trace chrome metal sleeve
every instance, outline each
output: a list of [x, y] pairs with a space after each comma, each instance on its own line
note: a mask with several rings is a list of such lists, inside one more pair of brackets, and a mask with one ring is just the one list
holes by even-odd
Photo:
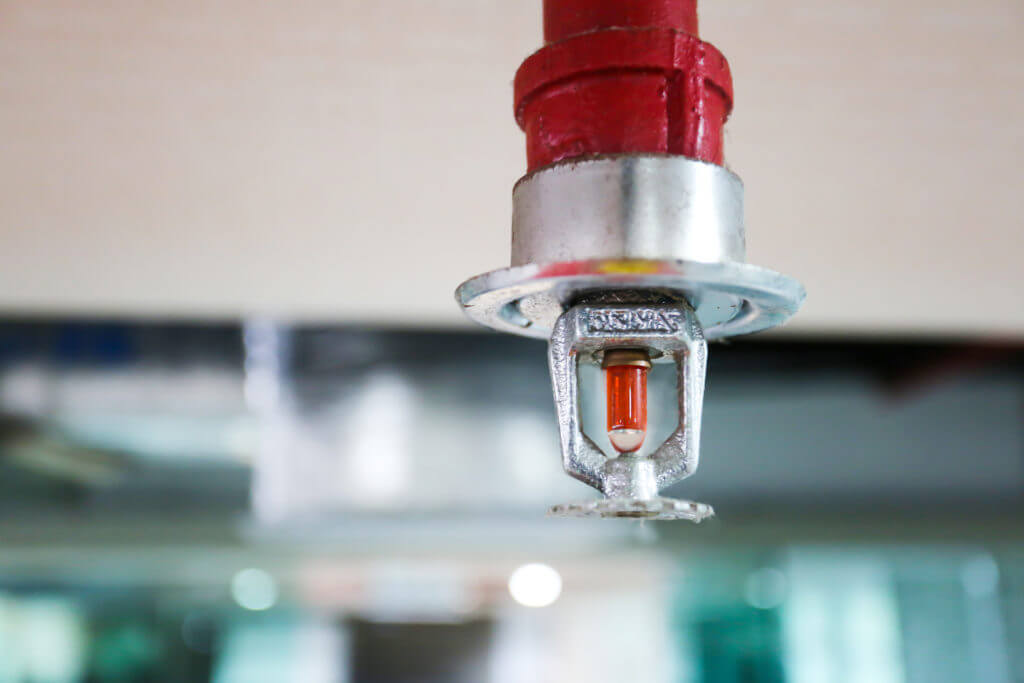
[[707, 263], [742, 262], [745, 258], [745, 238], [743, 218], [743, 185], [739, 177], [720, 166], [678, 156], [640, 155], [619, 155], [560, 163], [539, 170], [521, 179], [513, 191], [512, 266], [598, 259], [631, 259], [684, 260]]

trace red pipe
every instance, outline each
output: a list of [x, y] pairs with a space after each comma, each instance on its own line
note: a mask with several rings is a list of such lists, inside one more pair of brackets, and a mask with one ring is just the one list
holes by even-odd
[[621, 0], [617, 2], [597, 2], [593, 0], [547, 0], [544, 4], [544, 36], [546, 43], [558, 42], [572, 36], [597, 30], [616, 28], [667, 28], [698, 36], [697, 0]]
[[656, 153], [680, 155], [719, 164], [723, 163], [722, 129], [732, 106], [732, 79], [725, 58], [711, 45], [697, 38], [696, 0], [544, 0], [546, 46], [525, 60], [515, 78], [515, 117], [527, 136], [527, 157], [529, 171], [560, 161], [598, 155], [630, 153]]

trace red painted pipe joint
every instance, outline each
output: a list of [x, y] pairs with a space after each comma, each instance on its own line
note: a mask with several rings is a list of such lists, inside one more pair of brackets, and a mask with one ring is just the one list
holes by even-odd
[[723, 55], [697, 37], [696, 0], [544, 0], [544, 28], [547, 45], [526, 59], [515, 77], [515, 116], [527, 139], [527, 157], [529, 171], [560, 161], [589, 156], [626, 153], [679, 155], [718, 164], [723, 160], [722, 129], [732, 107], [732, 84], [728, 64]]

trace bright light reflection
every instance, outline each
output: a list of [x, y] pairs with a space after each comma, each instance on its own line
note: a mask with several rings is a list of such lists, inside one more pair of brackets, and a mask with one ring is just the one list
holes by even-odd
[[278, 595], [277, 585], [272, 576], [260, 569], [250, 568], [239, 571], [233, 578], [231, 584], [231, 594], [238, 605], [247, 610], [260, 611], [269, 609], [276, 603]]
[[545, 607], [554, 603], [558, 598], [562, 589], [562, 578], [556, 570], [548, 565], [534, 563], [521, 566], [512, 573], [508, 582], [508, 589], [514, 600], [520, 604], [529, 607]]

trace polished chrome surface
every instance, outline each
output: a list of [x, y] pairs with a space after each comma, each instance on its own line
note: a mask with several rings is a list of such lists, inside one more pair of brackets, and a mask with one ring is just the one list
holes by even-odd
[[744, 263], [743, 185], [738, 177], [720, 166], [675, 156], [619, 155], [557, 164], [529, 174], [518, 183], [513, 194], [512, 267], [485, 273], [462, 283], [455, 296], [469, 317], [494, 330], [547, 339], [557, 318], [586, 294], [626, 289], [658, 291], [672, 301], [685, 301], [693, 308], [707, 339], [755, 332], [781, 324], [796, 312], [806, 295], [800, 283], [772, 271]]
[[[679, 515], [663, 515], [655, 508], [664, 507], [658, 495], [659, 490], [692, 475], [698, 466], [700, 429], [707, 356], [706, 342], [692, 309], [684, 304], [667, 306], [576, 306], [561, 316], [555, 325], [549, 345], [549, 361], [565, 472], [621, 503], [603, 510], [602, 516], [645, 517], [655, 519], [677, 519]], [[579, 403], [579, 362], [597, 362], [601, 353], [612, 348], [644, 348], [654, 357], [673, 360], [677, 371], [678, 424], [672, 434], [651, 455], [631, 454], [608, 457], [583, 431]], [[577, 510], [575, 506], [560, 506], [552, 509], [553, 514], [569, 510]], [[637, 507], [654, 506], [640, 516]]]
[[690, 261], [614, 260], [593, 260], [540, 265], [534, 264], [492, 271], [465, 281], [456, 291], [456, 299], [470, 319], [495, 330], [536, 338], [549, 339], [556, 320], [584, 294], [600, 291], [629, 290], [651, 290], [674, 295], [690, 303], [707, 340], [755, 332], [782, 324], [796, 312], [805, 298], [805, 290], [796, 280], [767, 269], [743, 263], [703, 263]]
[[745, 241], [743, 218], [743, 186], [739, 177], [720, 166], [677, 156], [624, 155], [560, 163], [537, 171], [521, 179], [513, 191], [512, 266], [592, 259], [678, 259], [702, 262], [744, 261]]

